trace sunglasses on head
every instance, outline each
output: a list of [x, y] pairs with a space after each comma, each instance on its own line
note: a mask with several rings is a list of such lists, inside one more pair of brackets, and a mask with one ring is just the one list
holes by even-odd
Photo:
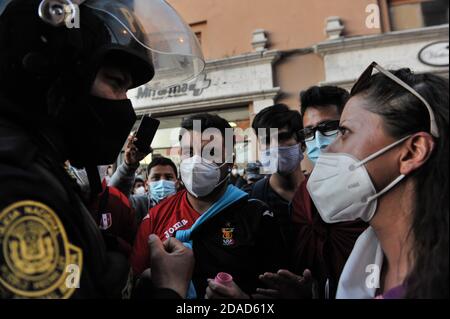
[[430, 132], [433, 137], [439, 138], [439, 133], [436, 122], [434, 113], [431, 107], [427, 101], [414, 89], [409, 85], [399, 78], [392, 73], [386, 70], [375, 62], [372, 62], [369, 66], [361, 75], [351, 90], [351, 96], [361, 91], [361, 88], [365, 86], [372, 76], [373, 74], [373, 69], [375, 69], [408, 91], [420, 100], [427, 109], [429, 114], [430, 120]]

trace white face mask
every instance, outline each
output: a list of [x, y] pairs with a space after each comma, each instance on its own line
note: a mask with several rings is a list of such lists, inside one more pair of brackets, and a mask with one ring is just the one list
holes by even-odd
[[109, 175], [107, 174], [109, 165], [104, 165], [102, 166], [97, 166], [101, 182], [102, 180], [102, 183], [104, 179], [106, 179], [108, 183]]
[[370, 161], [390, 150], [406, 140], [410, 136], [407, 136], [375, 153], [361, 161], [355, 159], [352, 155], [340, 153], [325, 153], [320, 156], [310, 177], [307, 184], [307, 188], [314, 203], [324, 221], [328, 223], [333, 223], [349, 221], [353, 221], [359, 218], [367, 222], [373, 218], [377, 207], [377, 198], [389, 191], [402, 180], [404, 179], [405, 175], [401, 175], [391, 183], [378, 193], [377, 192], [364, 165]]
[[137, 195], [142, 195], [146, 193], [146, 191], [144, 186], [141, 186], [139, 187], [134, 190], [134, 194]]
[[[86, 194], [90, 194], [91, 190], [89, 181], [87, 173], [85, 168], [82, 169], [78, 169], [70, 165], [70, 169], [74, 174], [77, 180], [77, 184], [80, 186], [82, 193]], [[100, 178], [100, 181], [103, 182], [103, 179], [107, 177], [106, 173], [108, 166], [108, 165], [104, 166], [97, 166]], [[107, 184], [108, 184], [109, 180], [106, 180]]]
[[225, 178], [220, 182], [221, 173], [220, 168], [227, 163], [225, 163], [221, 166], [219, 166], [213, 162], [203, 159], [198, 155], [194, 155], [193, 157], [183, 160], [180, 165], [180, 170], [181, 178], [185, 186], [189, 193], [198, 198], [205, 197], [210, 194], [222, 183], [227, 179]]

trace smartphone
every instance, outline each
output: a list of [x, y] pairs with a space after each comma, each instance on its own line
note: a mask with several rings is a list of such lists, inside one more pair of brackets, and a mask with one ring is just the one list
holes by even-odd
[[137, 140], [134, 144], [140, 152], [145, 153], [149, 153], [151, 144], [155, 136], [160, 124], [160, 121], [151, 117], [147, 115], [144, 115], [135, 136]]

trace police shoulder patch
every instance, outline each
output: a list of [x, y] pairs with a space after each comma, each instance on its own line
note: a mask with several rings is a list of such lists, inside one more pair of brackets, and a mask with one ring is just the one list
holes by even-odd
[[32, 201], [20, 201], [9, 206], [0, 212], [0, 286], [17, 298], [69, 298], [75, 291], [79, 284], [82, 268], [82, 253], [81, 249], [69, 243], [66, 232], [62, 223], [54, 211], [43, 203]]

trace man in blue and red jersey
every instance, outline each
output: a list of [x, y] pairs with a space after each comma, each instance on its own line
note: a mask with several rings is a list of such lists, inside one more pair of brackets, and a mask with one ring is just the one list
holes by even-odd
[[227, 121], [215, 115], [200, 114], [189, 117], [182, 122], [180, 137], [182, 153], [182, 161], [180, 167], [181, 177], [186, 189], [167, 199], [151, 209], [141, 225], [136, 238], [131, 258], [134, 274], [138, 276], [151, 266], [148, 238], [150, 234], [155, 234], [162, 239], [175, 237], [193, 249], [196, 262], [192, 283], [188, 293], [188, 298], [196, 298], [205, 296], [208, 278], [214, 278], [218, 272], [226, 272], [232, 275], [236, 284], [241, 288], [239, 297], [244, 298], [255, 292], [258, 285], [258, 275], [267, 271], [275, 271], [286, 265], [287, 255], [279, 226], [275, 220], [273, 212], [262, 201], [249, 199], [248, 195], [234, 186], [227, 183], [233, 164], [233, 140], [229, 143], [225, 143], [225, 139], [227, 130], [232, 130]]

